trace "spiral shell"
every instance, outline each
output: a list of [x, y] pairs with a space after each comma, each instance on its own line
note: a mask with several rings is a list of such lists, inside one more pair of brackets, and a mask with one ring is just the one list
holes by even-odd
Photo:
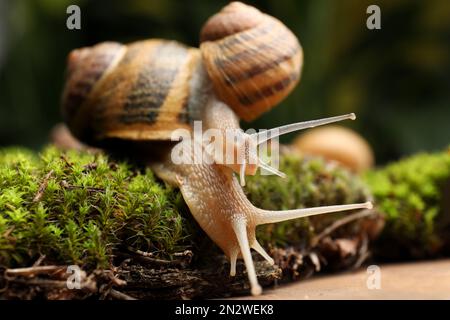
[[261, 13], [258, 9], [234, 1], [208, 20], [201, 31], [201, 43], [200, 47], [204, 64], [208, 74], [213, 83], [214, 89], [219, 98], [229, 105], [243, 120], [250, 121], [275, 106], [289, 94], [299, 81], [303, 58], [303, 53], [300, 45], [294, 34], [278, 20], [268, 15]]
[[295, 139], [292, 146], [297, 151], [303, 154], [309, 154], [321, 156], [327, 159], [336, 161], [345, 166], [358, 173], [363, 172], [371, 168], [375, 163], [374, 153], [370, 145], [363, 136], [348, 128], [336, 125], [314, 128], [307, 132], [302, 134]]
[[190, 80], [201, 57], [198, 49], [188, 48], [174, 41], [154, 40], [147, 40], [124, 45], [112, 42], [101, 43], [92, 47], [75, 50], [69, 55], [66, 86], [62, 98], [63, 115], [67, 124], [76, 137], [85, 142], [96, 145], [104, 139], [115, 138], [137, 140], [169, 140], [173, 130], [180, 128], [190, 129], [189, 99], [191, 94]]

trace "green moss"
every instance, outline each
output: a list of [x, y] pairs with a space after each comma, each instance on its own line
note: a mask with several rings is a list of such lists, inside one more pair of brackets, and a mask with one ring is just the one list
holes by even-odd
[[[194, 250], [194, 257], [202, 257], [202, 262], [213, 252], [220, 252], [205, 235], [190, 215], [179, 191], [167, 186], [155, 177], [149, 169], [139, 168], [124, 162], [115, 162], [105, 155], [73, 151], [65, 152], [49, 146], [38, 156], [29, 151], [21, 149], [6, 149], [0, 152], [0, 264], [11, 266], [29, 266], [40, 254], [45, 254], [47, 263], [78, 264], [85, 268], [108, 267], [115, 254], [129, 246], [170, 260], [174, 253], [188, 248]], [[282, 156], [280, 169], [287, 173], [287, 179], [259, 175], [248, 178], [248, 184], [245, 189], [250, 200], [258, 207], [275, 210], [366, 201], [367, 192], [361, 182], [347, 171], [318, 159], [302, 159], [291, 156]], [[258, 228], [258, 239], [267, 246], [283, 246], [289, 244], [307, 248], [312, 234], [342, 215], [334, 214], [312, 219], [301, 219]]]
[[61, 263], [76, 263], [86, 267], [107, 266], [115, 249], [125, 245], [162, 255], [166, 257], [177, 251], [185, 249], [189, 245], [187, 228], [182, 227], [186, 220], [177, 205], [178, 192], [157, 182], [150, 170], [138, 170], [123, 162], [115, 163], [108, 159], [105, 155], [75, 152], [62, 152], [50, 146], [38, 157], [26, 150], [16, 149], [7, 149], [0, 152], [0, 264], [7, 265], [26, 265], [40, 254], [45, 254], [49, 258]]
[[[46, 255], [46, 264], [77, 264], [86, 269], [110, 267], [115, 256], [130, 247], [153, 253], [157, 258], [172, 259], [175, 253], [188, 249], [193, 250], [198, 262], [204, 263], [220, 251], [201, 230], [188, 211], [181, 194], [154, 177], [151, 171], [123, 161], [115, 161], [106, 155], [72, 151], [65, 152], [49, 146], [39, 156], [27, 150], [10, 148], [0, 151], [0, 266], [29, 266], [41, 255]], [[282, 155], [279, 168], [287, 174], [287, 178], [257, 175], [247, 178], [246, 194], [254, 206], [275, 210], [359, 202], [372, 198], [368, 189], [373, 193], [378, 210], [386, 216], [386, 226], [376, 246], [379, 256], [402, 257], [405, 253], [417, 257], [434, 255], [450, 245], [450, 152], [432, 154], [420, 154], [367, 173], [362, 180], [334, 164], [315, 158], [301, 158], [291, 155]], [[346, 213], [331, 214], [258, 227], [257, 238], [267, 247], [294, 246], [298, 249], [310, 249], [312, 237]], [[350, 224], [333, 234], [333, 238], [356, 238], [360, 235], [357, 224]]]
[[391, 164], [383, 168], [369, 172], [365, 176], [365, 180], [370, 187], [380, 211], [384, 213], [386, 218], [386, 226], [380, 240], [380, 254], [398, 256], [410, 255], [414, 257], [420, 257], [434, 255], [446, 245], [448, 231], [450, 212], [446, 212], [443, 205], [444, 199], [449, 197], [449, 193], [445, 196], [444, 191], [450, 182], [450, 155], [448, 151], [431, 154], [426, 153], [418, 154]]

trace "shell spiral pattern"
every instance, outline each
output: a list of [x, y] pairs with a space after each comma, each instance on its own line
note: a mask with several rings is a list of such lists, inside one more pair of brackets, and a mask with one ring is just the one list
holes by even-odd
[[204, 64], [213, 83], [216, 94], [236, 112], [240, 118], [249, 122], [276, 105], [288, 95], [299, 81], [303, 57], [302, 49], [294, 34], [278, 20], [261, 12], [254, 8], [238, 2], [233, 2], [208, 20], [202, 30], [200, 47]]
[[63, 114], [73, 133], [84, 142], [94, 144], [108, 138], [115, 138], [135, 140], [168, 140], [172, 131], [178, 128], [190, 128], [190, 119], [188, 109], [190, 90], [190, 80], [200, 57], [198, 49], [186, 47], [174, 41], [156, 40], [137, 41], [126, 46], [118, 43], [102, 43], [92, 47], [75, 50], [69, 57], [66, 88], [63, 94]]

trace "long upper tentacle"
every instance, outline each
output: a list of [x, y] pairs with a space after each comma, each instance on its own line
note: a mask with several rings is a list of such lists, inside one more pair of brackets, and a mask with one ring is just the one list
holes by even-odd
[[251, 135], [253, 139], [256, 139], [258, 145], [266, 141], [285, 134], [301, 130], [315, 127], [336, 122], [348, 119], [355, 120], [356, 118], [354, 113], [347, 114], [333, 117], [332, 117], [306, 121], [289, 124], [274, 128], [263, 132], [257, 133]]

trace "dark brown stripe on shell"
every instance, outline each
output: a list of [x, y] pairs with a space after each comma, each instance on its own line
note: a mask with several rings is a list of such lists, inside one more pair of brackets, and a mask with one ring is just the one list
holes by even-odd
[[[250, 79], [275, 67], [279, 64], [288, 60], [298, 53], [300, 49], [299, 45], [295, 42], [291, 42], [290, 40], [294, 40], [285, 30], [278, 28], [281, 32], [274, 36], [269, 43], [265, 43], [258, 39], [261, 43], [257, 43], [252, 47], [250, 44], [246, 49], [231, 56], [228, 56], [224, 58], [215, 58], [214, 63], [226, 74], [225, 83], [230, 86], [234, 85], [238, 82]], [[246, 70], [238, 70], [237, 73], [230, 72], [232, 69], [236, 70], [236, 66], [242, 61], [255, 61], [255, 57], [261, 56], [261, 52], [265, 52], [265, 57], [279, 57], [276, 59], [271, 61], [268, 59], [265, 61], [261, 59], [260, 62], [256, 63], [250, 68]], [[255, 42], [255, 38], [248, 33], [243, 33], [233, 39], [236, 41], [235, 46], [238, 42], [242, 42], [245, 34], [246, 40], [249, 43]], [[263, 29], [269, 28], [267, 26], [273, 27], [273, 23], [266, 25]], [[227, 45], [219, 45], [224, 50], [226, 50]]]
[[82, 105], [97, 82], [103, 75], [120, 50], [121, 45], [117, 43], [109, 43], [105, 44], [100, 44], [99, 47], [86, 48], [80, 50], [90, 50], [90, 52], [75, 65], [68, 75], [68, 83], [67, 81], [68, 91], [64, 98], [63, 104], [64, 116], [66, 120], [72, 119], [80, 106]]
[[92, 83], [82, 82], [78, 82], [73, 84], [70, 89], [65, 98], [64, 103], [64, 114], [67, 119], [72, 118], [80, 106], [86, 98], [92, 87]]
[[291, 46], [286, 46], [287, 42], [282, 43], [286, 37], [280, 36], [280, 38], [275, 38], [269, 43], [262, 42], [254, 46], [250, 46], [244, 50], [237, 53], [231, 56], [227, 56], [226, 58], [215, 58], [214, 63], [219, 66], [223, 67], [227, 65], [233, 65], [240, 62], [240, 61], [249, 59], [254, 59], [255, 55], [261, 54], [261, 52], [270, 51], [276, 53], [280, 53], [280, 48], [287, 47], [291, 50], [295, 49]]
[[293, 82], [298, 81], [299, 74], [295, 72], [291, 73], [291, 74], [277, 82], [268, 86], [264, 87], [257, 91], [244, 95], [238, 95], [238, 100], [242, 105], [249, 106], [265, 98], [267, 98], [285, 89]]
[[[153, 51], [148, 63], [139, 74], [138, 78], [126, 100], [120, 120], [127, 124], [136, 123], [154, 124], [159, 116], [159, 110], [164, 103], [172, 87], [174, 81], [184, 60], [188, 58], [188, 51], [183, 47], [178, 45], [174, 45], [170, 43], [163, 43]], [[173, 63], [175, 69], [169, 69], [158, 64], [158, 57], [166, 57], [169, 56], [173, 57], [174, 61], [179, 61], [179, 63]]]
[[132, 114], [132, 113], [123, 114], [121, 117], [121, 121], [124, 123], [128, 124], [137, 123], [145, 123], [150, 124], [155, 123], [157, 118], [159, 114], [158, 110], [156, 111], [148, 111], [145, 113]]
[[298, 53], [299, 49], [300, 48], [296, 47], [291, 49], [285, 54], [281, 55], [276, 59], [274, 61], [270, 61], [265, 63], [257, 64], [246, 70], [244, 70], [240, 73], [236, 75], [225, 72], [226, 75], [225, 82], [228, 86], [232, 86], [239, 82], [251, 79], [255, 77], [268, 71], [269, 70], [274, 68], [280, 64], [290, 59]]
[[177, 117], [179, 122], [189, 124], [192, 120], [191, 116], [188, 109], [188, 104], [189, 100], [188, 97], [185, 97], [182, 108]]
[[251, 41], [255, 39], [273, 32], [274, 28], [276, 24], [271, 21], [261, 25], [253, 29], [244, 31], [228, 37], [219, 42], [219, 47], [222, 49], [230, 48], [238, 44], [243, 40], [247, 41]]

